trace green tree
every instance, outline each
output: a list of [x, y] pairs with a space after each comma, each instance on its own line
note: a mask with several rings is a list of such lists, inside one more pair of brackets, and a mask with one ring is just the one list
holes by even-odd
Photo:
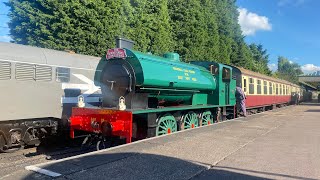
[[279, 56], [278, 59], [278, 65], [277, 76], [283, 79], [294, 83], [298, 83], [298, 76], [302, 74], [304, 74], [303, 73], [300, 66], [296, 63], [293, 62], [286, 58], [282, 56]]
[[10, 33], [14, 43], [25, 44], [41, 47], [62, 50], [68, 49], [78, 53], [94, 55], [103, 55], [107, 49], [115, 46], [114, 37], [118, 35], [125, 34], [125, 28], [131, 16], [129, 12], [125, 12], [131, 9], [126, 7], [130, 7], [129, 0], [69, 0], [71, 1], [63, 0], [10, 0], [7, 4], [10, 8], [10, 20], [9, 25], [10, 29]]
[[261, 44], [257, 45], [253, 43], [254, 44], [249, 45], [249, 47], [251, 51], [255, 66], [257, 72], [268, 75], [271, 75], [271, 72], [268, 66], [269, 60], [269, 55], [267, 54], [267, 50], [263, 48], [263, 46]]
[[[223, 59], [224, 63], [228, 64], [232, 64], [238, 66], [247, 67], [243, 65], [251, 64], [250, 54], [247, 52], [248, 48], [244, 40], [240, 26], [238, 23], [238, 19], [239, 13], [236, 5], [234, 0], [225, 0], [221, 1], [219, 0], [215, 0], [216, 7], [220, 11], [217, 15], [219, 31], [219, 51], [220, 59]], [[252, 67], [249, 68], [252, 69]]]
[[173, 34], [175, 42], [176, 40], [176, 45], [174, 49], [181, 55], [181, 57], [188, 61], [188, 60], [203, 59], [206, 52], [206, 43], [208, 40], [208, 32], [206, 29], [206, 19], [205, 15], [202, 10], [201, 2], [197, 0], [191, 0], [187, 1], [183, 0], [169, 0], [169, 13], [171, 20], [171, 25], [173, 29]]
[[232, 64], [238, 66], [251, 70], [256, 71], [256, 69], [252, 55], [250, 50], [246, 43], [243, 41], [239, 41], [241, 42], [234, 43], [232, 50], [233, 53], [231, 54]]
[[128, 37], [136, 42], [135, 45], [135, 49], [145, 52], [151, 52], [160, 55], [166, 52], [173, 50], [174, 45], [174, 41], [172, 35], [172, 29], [170, 24], [170, 20], [168, 12], [168, 7], [167, 0], [133, 0], [131, 1], [133, 8], [133, 18], [128, 27], [130, 30]]

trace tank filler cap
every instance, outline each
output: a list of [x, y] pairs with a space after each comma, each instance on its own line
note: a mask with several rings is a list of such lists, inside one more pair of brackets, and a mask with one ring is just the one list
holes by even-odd
[[179, 54], [178, 53], [168, 52], [170, 53], [166, 53], [162, 56], [165, 58], [169, 59], [171, 61], [180, 61]]

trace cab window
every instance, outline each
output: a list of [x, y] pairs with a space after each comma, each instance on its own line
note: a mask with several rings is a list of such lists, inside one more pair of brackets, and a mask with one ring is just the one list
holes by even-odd
[[210, 71], [212, 75], [218, 75], [219, 74], [219, 70], [218, 66], [214, 65], [210, 65]]
[[226, 82], [226, 81], [229, 82], [231, 78], [231, 76], [230, 69], [224, 67], [222, 71], [223, 71], [222, 74], [222, 80]]

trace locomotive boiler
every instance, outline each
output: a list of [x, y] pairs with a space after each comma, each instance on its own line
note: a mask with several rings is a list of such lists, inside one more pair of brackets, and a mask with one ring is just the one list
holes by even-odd
[[217, 79], [205, 68], [181, 62], [177, 53], [167, 53], [162, 57], [143, 53], [127, 49], [111, 49], [105, 58], [100, 61], [97, 72], [95, 82], [99, 82], [98, 86], [101, 86], [103, 97], [103, 107], [115, 107], [118, 105], [120, 96], [126, 98], [126, 107], [130, 109], [138, 109], [155, 108], [159, 106], [186, 105], [207, 104], [207, 96], [215, 91], [217, 86]]

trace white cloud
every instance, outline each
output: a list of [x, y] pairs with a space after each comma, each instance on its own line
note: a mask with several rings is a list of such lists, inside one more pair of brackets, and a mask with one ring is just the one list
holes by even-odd
[[277, 71], [278, 66], [276, 66], [278, 65], [274, 63], [272, 64], [268, 64], [268, 68], [272, 71], [274, 72]]
[[4, 35], [5, 36], [0, 36], [0, 42], [10, 42], [11, 39], [10, 36]]
[[305, 73], [307, 74], [310, 73], [317, 71], [320, 71], [320, 66], [317, 66], [313, 64], [306, 64], [302, 66], [301, 65], [301, 70]]
[[269, 31], [272, 29], [272, 25], [269, 23], [269, 19], [268, 18], [264, 16], [260, 16], [257, 14], [250, 12], [248, 12], [248, 10], [244, 8], [238, 8], [239, 13], [238, 22], [240, 24], [243, 36], [244, 35], [254, 35], [256, 31], [261, 30]]

